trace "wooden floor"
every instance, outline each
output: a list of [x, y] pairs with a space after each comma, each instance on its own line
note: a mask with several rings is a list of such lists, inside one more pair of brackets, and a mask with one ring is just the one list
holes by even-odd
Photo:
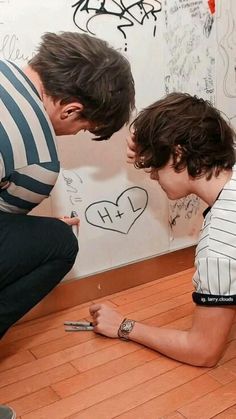
[[[236, 418], [236, 323], [234, 323], [226, 350], [218, 366], [212, 369], [192, 367], [176, 362], [137, 344], [103, 337], [90, 332], [81, 332], [69, 333], [64, 331], [63, 324], [65, 320], [89, 319], [88, 308], [91, 302], [52, 315], [20, 324], [12, 328], [0, 343], [0, 403], [8, 404], [16, 410], [18, 419], [59, 419], [64, 418], [77, 419], [108, 419], [112, 418], [133, 419], [142, 419], [167, 418], [171, 419], [192, 418], [200, 419], [209, 418], [225, 419]], [[164, 278], [106, 297], [110, 304], [118, 308], [124, 315], [158, 326], [186, 329], [190, 327], [193, 308], [191, 297], [192, 287], [191, 283], [192, 269]]]

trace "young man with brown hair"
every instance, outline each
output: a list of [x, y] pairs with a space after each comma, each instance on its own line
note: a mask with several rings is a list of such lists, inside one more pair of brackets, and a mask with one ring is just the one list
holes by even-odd
[[232, 325], [236, 310], [236, 178], [235, 151], [235, 134], [218, 110], [202, 99], [182, 93], [172, 93], [143, 110], [133, 123], [133, 133], [128, 142], [128, 161], [134, 162], [135, 166], [149, 171], [151, 179], [157, 181], [170, 199], [178, 199], [194, 193], [209, 205], [204, 214], [204, 222], [196, 251], [195, 265], [196, 269], [193, 279], [193, 300], [196, 305], [190, 330], [186, 331], [149, 326], [131, 319], [126, 319], [117, 311], [103, 304], [94, 304], [90, 309], [94, 324], [94, 331], [113, 338], [119, 337], [132, 340], [158, 351], [167, 356], [191, 365], [212, 367], [217, 363], [225, 347], [227, 338]]
[[125, 124], [128, 123], [134, 104], [134, 84], [129, 63], [126, 58], [102, 40], [83, 34], [68, 32], [58, 34], [46, 33], [43, 37], [37, 53], [22, 71], [14, 63], [0, 59], [0, 113], [1, 117], [0, 132], [0, 308], [0, 338], [5, 334], [9, 327], [41, 300], [52, 289], [57, 285], [72, 267], [78, 250], [78, 243], [68, 225], [79, 223], [77, 218], [60, 220], [47, 217], [27, 216], [25, 215], [49, 195], [57, 179], [60, 168], [59, 156], [57, 152], [56, 135], [66, 135], [75, 134], [82, 130], [89, 130], [98, 141], [108, 139]]
[[[134, 83], [129, 64], [125, 57], [102, 40], [83, 34], [68, 32], [63, 32], [59, 34], [47, 33], [43, 36], [38, 52], [23, 71], [9, 61], [0, 61], [0, 113], [1, 117], [0, 132], [0, 301], [0, 338], [5, 334], [8, 328], [32, 308], [58, 284], [73, 266], [78, 250], [78, 243], [69, 226], [80, 222], [77, 218], [59, 220], [47, 217], [27, 216], [26, 214], [50, 194], [59, 174], [60, 165], [55, 136], [75, 134], [82, 130], [88, 130], [95, 136], [94, 140], [106, 140], [128, 122], [134, 105]], [[9, 406], [0, 406], [0, 418], [5, 419], [12, 419], [16, 417], [15, 413]]]

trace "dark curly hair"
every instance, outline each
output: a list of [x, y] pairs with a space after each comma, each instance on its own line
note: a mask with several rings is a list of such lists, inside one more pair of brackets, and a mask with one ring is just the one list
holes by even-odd
[[167, 164], [171, 157], [173, 158], [173, 166], [176, 172], [180, 172], [187, 167], [188, 172], [191, 177], [196, 178], [206, 175], [209, 180], [213, 174], [218, 175], [221, 170], [231, 169], [235, 162], [235, 133], [217, 109], [212, 106], [209, 102], [197, 97], [184, 93], [175, 92], [170, 94], [141, 111], [138, 116], [131, 125], [134, 130], [134, 135], [136, 146], [136, 156], [135, 167], [140, 168], [160, 169]]
[[58, 34], [52, 33], [45, 33], [42, 37], [42, 41], [39, 47], [38, 52], [28, 63], [39, 75], [42, 81], [46, 93], [55, 100], [60, 100], [62, 104], [67, 104], [76, 100], [82, 104], [84, 109], [80, 116], [95, 123], [98, 127], [94, 133], [99, 137], [95, 140], [102, 140], [107, 139], [129, 121], [131, 113], [134, 108], [134, 101], [135, 95], [134, 82], [128, 60], [119, 52], [108, 45], [104, 40], [84, 34], [80, 34], [75, 32], [62, 32]]

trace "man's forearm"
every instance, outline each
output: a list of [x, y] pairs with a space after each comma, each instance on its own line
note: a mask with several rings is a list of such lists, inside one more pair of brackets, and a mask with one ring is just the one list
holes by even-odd
[[197, 339], [188, 331], [184, 331], [153, 326], [151, 326], [136, 322], [134, 327], [129, 336], [130, 340], [137, 342], [157, 351], [169, 357], [182, 362], [198, 366], [209, 366], [207, 358], [201, 348], [201, 342], [197, 342]]

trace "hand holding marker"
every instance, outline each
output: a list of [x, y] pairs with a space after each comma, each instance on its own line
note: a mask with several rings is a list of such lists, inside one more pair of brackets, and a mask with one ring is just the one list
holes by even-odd
[[79, 221], [78, 215], [76, 211], [72, 211], [70, 217], [66, 216], [60, 217], [59, 219], [64, 222], [72, 228], [73, 232], [74, 233], [76, 237], [78, 237], [79, 231], [80, 219]]
[[78, 216], [77, 212], [73, 210], [71, 213], [71, 218], [76, 218], [78, 219], [77, 222], [75, 224], [71, 224], [73, 232], [74, 233], [76, 237], [78, 237], [79, 231], [80, 219], [79, 221]]

